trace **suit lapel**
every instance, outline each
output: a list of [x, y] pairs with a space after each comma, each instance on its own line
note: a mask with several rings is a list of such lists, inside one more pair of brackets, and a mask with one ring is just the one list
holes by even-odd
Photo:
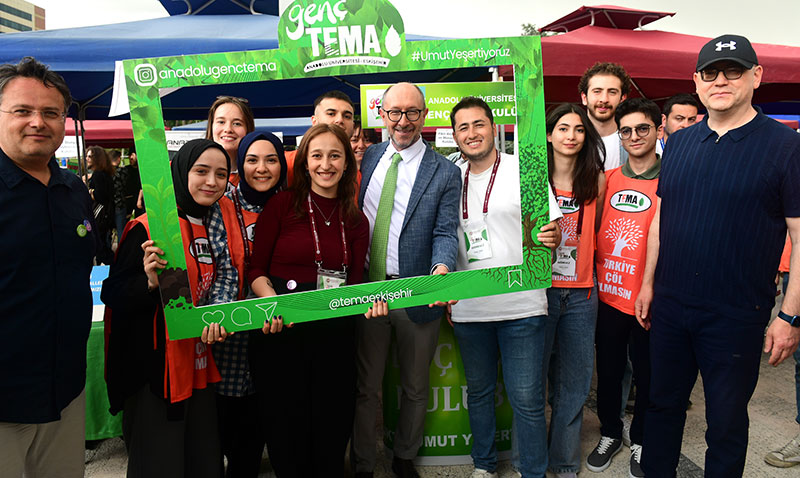
[[371, 179], [371, 177], [380, 159], [384, 155], [389, 143], [385, 142], [375, 147], [376, 150], [374, 155], [367, 155], [362, 159], [361, 168], [362, 177], [360, 185], [360, 189], [358, 199], [358, 204], [360, 209], [363, 209], [363, 204], [367, 188]]
[[400, 231], [404, 230], [415, 210], [434, 175], [435, 172], [438, 167], [432, 150], [426, 143], [426, 150], [421, 160], [409, 200], [404, 219], [403, 227]]

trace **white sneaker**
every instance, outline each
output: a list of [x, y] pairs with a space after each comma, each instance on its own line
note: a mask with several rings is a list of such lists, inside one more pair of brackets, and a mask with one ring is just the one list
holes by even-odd
[[471, 478], [498, 478], [498, 474], [495, 472], [491, 472], [481, 469], [475, 468], [473, 472], [470, 477]]
[[646, 477], [641, 467], [642, 446], [634, 443], [630, 445], [631, 454], [630, 461], [629, 478], [642, 478]]
[[601, 436], [601, 438], [594, 450], [589, 455], [586, 460], [586, 468], [593, 472], [601, 472], [607, 469], [610, 465], [612, 458], [622, 449], [622, 440], [605, 436]]
[[798, 434], [781, 449], [779, 450], [769, 452], [765, 457], [765, 462], [770, 465], [782, 468], [788, 468], [800, 464], [800, 434]]

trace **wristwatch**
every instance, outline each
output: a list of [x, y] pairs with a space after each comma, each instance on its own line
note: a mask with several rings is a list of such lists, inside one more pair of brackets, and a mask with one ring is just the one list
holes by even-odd
[[778, 311], [778, 317], [789, 323], [793, 327], [800, 327], [800, 316], [796, 315], [791, 315], [787, 314], [782, 311]]

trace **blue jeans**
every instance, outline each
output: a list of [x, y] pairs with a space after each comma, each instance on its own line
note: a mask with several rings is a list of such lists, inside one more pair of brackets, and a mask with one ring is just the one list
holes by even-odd
[[800, 425], [800, 348], [798, 348], [793, 355], [795, 362], [795, 381], [796, 389], [797, 413], [796, 422]]
[[128, 221], [127, 216], [125, 209], [115, 208], [115, 214], [114, 218], [115, 222], [115, 226], [117, 230], [118, 237], [121, 237], [124, 228]]
[[[795, 377], [796, 393], [797, 411], [796, 422], [800, 425], [800, 348], [798, 348], [793, 355], [795, 362]], [[783, 274], [783, 293], [785, 298], [786, 290], [788, 285], [789, 277], [789, 272]]]
[[547, 323], [545, 350], [545, 367], [550, 383], [550, 401], [552, 409], [548, 438], [549, 450], [549, 471], [556, 473], [579, 472], [581, 464], [581, 442], [580, 437], [583, 415], [583, 407], [590, 390], [594, 364], [594, 335], [598, 310], [597, 287], [591, 288], [551, 288], [547, 290], [549, 313]]
[[493, 472], [497, 469], [495, 398], [498, 369], [498, 357], [502, 360], [503, 378], [513, 413], [519, 445], [524, 452], [519, 468], [523, 478], [544, 478], [547, 465], [543, 370], [539, 364], [543, 363], [546, 322], [546, 315], [504, 321], [454, 323], [454, 333], [459, 345], [466, 377], [470, 427], [473, 435], [472, 457], [475, 467]]

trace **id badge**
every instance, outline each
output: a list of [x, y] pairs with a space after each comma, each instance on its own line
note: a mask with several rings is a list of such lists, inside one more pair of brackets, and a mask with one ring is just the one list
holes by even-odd
[[576, 276], [577, 272], [578, 245], [577, 241], [568, 239], [565, 243], [556, 249], [556, 260], [553, 266], [553, 273], [563, 276], [568, 277]]
[[346, 271], [330, 270], [317, 267], [317, 290], [328, 289], [340, 287], [345, 285], [347, 276]]
[[464, 231], [468, 262], [473, 262], [490, 258], [492, 257], [491, 245], [487, 226], [482, 219], [477, 221], [471, 221], [464, 226]]

